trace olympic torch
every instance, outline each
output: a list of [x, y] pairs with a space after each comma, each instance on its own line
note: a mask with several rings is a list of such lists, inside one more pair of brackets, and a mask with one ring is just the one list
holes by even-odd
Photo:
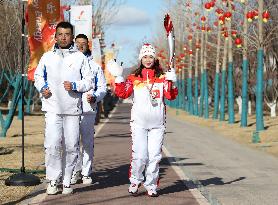
[[168, 44], [169, 48], [169, 64], [170, 70], [173, 70], [174, 68], [175, 49], [175, 42], [174, 29], [173, 24], [170, 18], [169, 14], [166, 14], [164, 20], [164, 26], [166, 31]]
[[[166, 31], [168, 44], [169, 50], [169, 71], [175, 72], [174, 59], [175, 61], [175, 41], [174, 30], [173, 23], [170, 18], [169, 14], [167, 13], [164, 18], [164, 26]], [[169, 82], [168, 85], [168, 89], [171, 89], [172, 85], [173, 82]]]

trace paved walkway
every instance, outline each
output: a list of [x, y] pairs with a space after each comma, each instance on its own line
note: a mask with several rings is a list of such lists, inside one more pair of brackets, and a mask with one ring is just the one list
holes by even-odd
[[261, 151], [255, 150], [243, 145], [241, 145], [214, 132], [210, 129], [198, 126], [178, 119], [174, 116], [167, 116], [167, 132], [164, 144], [170, 153], [175, 157], [173, 160], [189, 178], [195, 181], [204, 195], [210, 200], [211, 204], [238, 205], [278, 205], [278, 159]]
[[33, 193], [33, 197], [23, 204], [114, 204], [118, 205], [131, 204], [166, 204], [185, 205], [208, 204], [204, 197], [205, 196], [211, 204], [236, 205], [273, 205], [278, 204], [278, 159], [264, 153], [239, 144], [231, 140], [217, 134], [208, 128], [201, 127], [178, 119], [174, 116], [167, 115], [167, 124], [166, 135], [163, 148], [164, 156], [161, 165], [160, 197], [156, 198], [150, 198], [145, 195], [142, 187], [138, 197], [132, 197], [126, 192], [129, 184], [127, 175], [129, 166], [131, 141], [129, 128], [130, 104], [124, 103], [118, 105], [115, 111], [107, 122], [96, 126], [99, 131], [96, 135], [95, 152], [95, 184], [88, 186], [80, 184], [74, 186], [74, 194], [69, 196], [64, 196], [61, 194], [54, 196], [47, 196], [45, 193], [45, 185], [41, 185], [42, 189]]
[[[139, 196], [135, 197], [131, 196], [127, 191], [129, 183], [128, 178], [128, 173], [131, 151], [131, 142], [129, 122], [131, 105], [127, 103], [122, 103], [117, 106], [115, 111], [97, 134], [95, 142], [95, 173], [94, 184], [85, 186], [86, 185], [80, 184], [74, 185], [74, 194], [70, 195], [66, 195], [59, 194], [52, 196], [47, 196], [45, 193], [45, 185], [42, 185], [42, 189], [33, 193], [33, 198], [28, 200], [27, 204], [43, 204], [41, 205], [65, 204], [69, 205], [72, 204], [76, 205], [95, 204], [121, 205], [140, 204], [178, 205], [189, 205], [206, 204], [203, 196], [193, 188], [189, 189], [184, 185], [188, 182], [181, 173], [178, 175], [171, 166], [170, 162], [172, 158], [169, 158], [164, 155], [161, 164], [160, 176], [161, 176], [159, 191], [160, 196], [157, 198], [152, 198], [145, 195], [145, 191], [142, 186], [139, 191]], [[99, 124], [98, 128], [103, 125]]]

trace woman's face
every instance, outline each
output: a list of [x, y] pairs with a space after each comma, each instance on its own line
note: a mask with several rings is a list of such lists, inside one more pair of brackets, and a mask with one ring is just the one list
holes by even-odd
[[143, 55], [142, 61], [142, 65], [146, 68], [151, 68], [154, 64], [154, 60], [155, 60], [153, 56], [149, 55], [145, 55], [144, 57]]

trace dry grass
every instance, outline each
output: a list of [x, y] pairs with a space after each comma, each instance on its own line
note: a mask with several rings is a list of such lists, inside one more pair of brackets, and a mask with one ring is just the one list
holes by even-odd
[[[208, 127], [224, 136], [234, 140], [239, 143], [244, 144], [253, 148], [261, 150], [270, 154], [274, 156], [278, 157], [278, 122], [277, 118], [272, 118], [269, 116], [264, 116], [264, 125], [266, 129], [260, 132], [259, 134], [261, 142], [259, 143], [252, 143], [252, 139], [253, 133], [256, 129], [256, 119], [255, 115], [248, 116], [248, 126], [244, 128], [240, 126], [240, 115], [236, 114], [235, 117], [235, 124], [228, 124], [228, 121], [221, 121], [212, 119], [212, 112], [209, 119], [205, 119], [202, 117], [193, 116], [181, 110], [178, 110], [170, 108], [166, 110], [170, 113], [168, 114], [174, 115], [179, 118], [186, 121], [203, 126]], [[226, 120], [228, 117], [226, 114]]]
[[[44, 150], [43, 146], [44, 132], [44, 115], [37, 115], [35, 116], [25, 116], [25, 166], [26, 170], [42, 170], [45, 168], [41, 165], [44, 163]], [[0, 138], [0, 146], [13, 152], [9, 154], [0, 155], [0, 168], [20, 169], [22, 164], [21, 161], [22, 157], [21, 140], [21, 121], [15, 117], [10, 129], [8, 131], [6, 138]], [[8, 203], [15, 204], [19, 200], [31, 192], [35, 187], [9, 186], [4, 185], [6, 179], [14, 173], [6, 172], [0, 172], [0, 204]], [[43, 175], [39, 175], [40, 179], [44, 177]]]

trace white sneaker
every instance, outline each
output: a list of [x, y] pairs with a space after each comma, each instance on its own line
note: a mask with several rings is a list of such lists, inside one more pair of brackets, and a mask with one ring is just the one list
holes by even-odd
[[83, 184], [92, 184], [92, 178], [88, 176], [83, 176], [82, 178]]
[[139, 188], [141, 184], [132, 184], [134, 183], [130, 184], [128, 191], [129, 193], [133, 194], [137, 194]]
[[147, 195], [151, 197], [158, 197], [158, 194], [156, 190], [152, 189], [151, 189], [147, 191]]
[[72, 194], [73, 192], [73, 188], [72, 188], [69, 186], [63, 186], [63, 189], [62, 194]]
[[53, 180], [50, 180], [50, 182], [48, 184], [46, 192], [48, 195], [53, 195], [57, 194], [59, 190], [58, 189], [57, 184], [58, 186], [57, 181]]
[[78, 172], [73, 172], [71, 179], [71, 180], [70, 184], [73, 185], [77, 183], [77, 181], [81, 179], [81, 174], [78, 170]]

